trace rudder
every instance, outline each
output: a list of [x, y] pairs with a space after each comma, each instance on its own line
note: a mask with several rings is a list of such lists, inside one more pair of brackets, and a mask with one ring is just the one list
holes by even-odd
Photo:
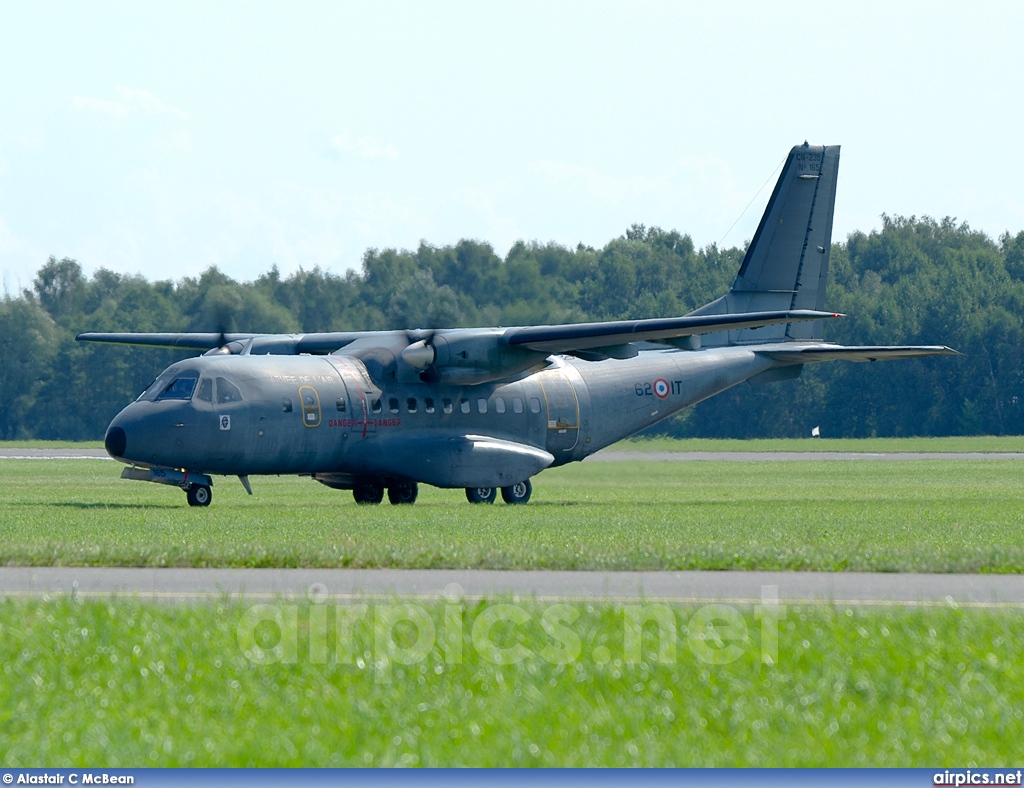
[[[707, 315], [795, 309], [824, 310], [840, 146], [811, 146], [805, 142], [791, 151], [729, 293], [693, 311], [690, 315]], [[712, 346], [820, 339], [822, 335], [822, 320], [778, 325], [705, 335], [703, 345]]]

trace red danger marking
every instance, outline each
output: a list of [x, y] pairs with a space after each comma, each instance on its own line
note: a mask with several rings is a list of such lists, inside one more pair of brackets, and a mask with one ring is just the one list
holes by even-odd
[[351, 419], [328, 419], [328, 427], [351, 428], [360, 426], [363, 427], [364, 435], [367, 427], [384, 428], [401, 426], [401, 418], [382, 418], [380, 419], [367, 419], [363, 420]]
[[656, 397], [660, 399], [665, 399], [669, 396], [671, 389], [669, 382], [661, 377], [653, 381], [653, 390]]

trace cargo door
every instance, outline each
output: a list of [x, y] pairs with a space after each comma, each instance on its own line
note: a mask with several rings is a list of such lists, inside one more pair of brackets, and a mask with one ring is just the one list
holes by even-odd
[[543, 393], [547, 415], [547, 437], [546, 444], [547, 450], [557, 458], [561, 454], [572, 450], [577, 444], [579, 432], [579, 405], [574, 389], [564, 374], [558, 371], [548, 371], [538, 375]]
[[380, 418], [381, 406], [381, 392], [372, 382], [361, 363], [357, 361], [337, 356], [325, 357], [339, 372], [345, 385], [347, 396], [344, 401], [335, 403], [336, 416], [347, 429], [353, 438], [360, 439], [368, 437], [376, 432], [376, 420]]

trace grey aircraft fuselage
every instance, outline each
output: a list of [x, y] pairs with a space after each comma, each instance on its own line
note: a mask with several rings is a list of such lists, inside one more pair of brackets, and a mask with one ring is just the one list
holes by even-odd
[[380, 503], [386, 487], [391, 503], [413, 503], [419, 482], [447, 488], [464, 487], [471, 503], [491, 502], [498, 488], [508, 503], [526, 503], [531, 493], [530, 478], [546, 468], [578, 460], [742, 381], [770, 383], [797, 377], [805, 364], [834, 360], [865, 361], [955, 355], [947, 346], [843, 346], [822, 342], [824, 320], [839, 316], [824, 310], [840, 147], [805, 144], [791, 151], [729, 292], [683, 316], [564, 325], [305, 334], [116, 333], [79, 335], [80, 340], [207, 350], [203, 356], [175, 363], [111, 422], [104, 440], [109, 453], [127, 464], [123, 477], [181, 486], [194, 506], [207, 506], [211, 499], [211, 474], [238, 475], [248, 491], [250, 474], [301, 474], [338, 489], [350, 489], [359, 503]]
[[[172, 364], [140, 397], [117, 416], [109, 427], [125, 431], [121, 461], [227, 475], [306, 474], [343, 488], [367, 479], [422, 481], [440, 487], [501, 487], [518, 482], [548, 467], [579, 460], [678, 411], [772, 367], [774, 362], [761, 354], [739, 346], [712, 354], [674, 349], [647, 350], [630, 360], [609, 359], [599, 364], [554, 355], [545, 369], [514, 380], [461, 387], [413, 382], [378, 388], [359, 359], [336, 356], [203, 356]], [[157, 397], [175, 378], [196, 379], [190, 398]], [[503, 449], [503, 461], [495, 465], [485, 460], [488, 442]]]

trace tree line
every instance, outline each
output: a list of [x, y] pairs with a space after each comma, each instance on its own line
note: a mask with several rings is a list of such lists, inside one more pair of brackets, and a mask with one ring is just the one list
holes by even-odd
[[[83, 331], [189, 331], [302, 332], [555, 323], [681, 315], [727, 291], [745, 250], [712, 245], [697, 249], [688, 235], [636, 224], [602, 248], [519, 242], [501, 259], [489, 244], [472, 240], [438, 248], [422, 242], [417, 250], [369, 249], [359, 270], [337, 275], [317, 268], [283, 277], [275, 266], [252, 282], [238, 282], [212, 267], [197, 278], [155, 281], [100, 269], [89, 278], [76, 260], [50, 258], [38, 271], [31, 287], [0, 302], [0, 439], [101, 439], [108, 421], [170, 363], [186, 354], [171, 350], [78, 343], [73, 338]], [[854, 234], [831, 248], [827, 308], [849, 315], [826, 326], [826, 340], [848, 344], [947, 344], [963, 352], [962, 357], [865, 364], [833, 363], [809, 365], [797, 380], [767, 385], [736, 387], [652, 428], [655, 433], [686, 437], [800, 437], [816, 426], [828, 437], [990, 434], [1021, 434], [1024, 424], [1024, 232], [993, 239], [956, 220], [884, 216], [881, 230]]]

